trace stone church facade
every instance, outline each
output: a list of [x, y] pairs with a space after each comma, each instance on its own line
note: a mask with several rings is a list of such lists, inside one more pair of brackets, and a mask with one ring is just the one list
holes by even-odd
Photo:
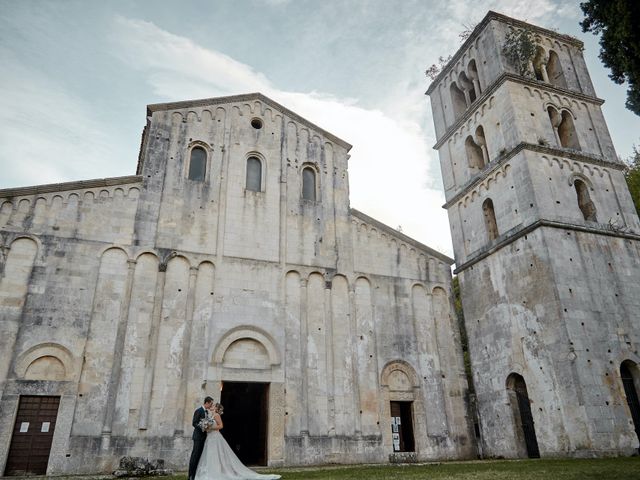
[[[582, 54], [583, 44], [577, 39], [490, 12], [429, 87], [446, 198], [468, 336], [479, 425], [478, 448], [483, 455], [509, 457], [621, 455], [637, 452], [640, 433], [640, 355], [640, 223], [623, 176], [624, 166], [616, 154]], [[507, 59], [505, 49], [509, 32], [529, 31], [537, 50], [522, 71]]]
[[[136, 174], [131, 176], [0, 190], [0, 467], [5, 474], [109, 472], [123, 455], [164, 459], [170, 468], [185, 469], [191, 445], [191, 414], [207, 393], [226, 404], [224, 434], [244, 462], [272, 466], [475, 458], [630, 454], [637, 448], [640, 428], [637, 312], [640, 305], [639, 223], [581, 53], [582, 44], [576, 39], [489, 12], [429, 88], [466, 322], [475, 395], [469, 395], [451, 292], [451, 259], [349, 207], [348, 156], [350, 145], [261, 94], [149, 105]], [[537, 51], [524, 75], [507, 61], [503, 47], [509, 30], [530, 29]]]
[[[0, 462], [6, 474], [45, 469], [48, 474], [110, 471], [124, 455], [163, 459], [172, 468], [185, 469], [192, 444], [191, 415], [207, 393], [226, 404], [224, 433], [246, 463], [269, 465], [372, 462], [470, 457], [475, 450], [466, 401], [467, 384], [451, 300], [451, 259], [349, 207], [348, 144], [260, 94], [150, 105], [135, 176], [0, 190], [0, 243], [1, 247], [0, 322]], [[50, 455], [43, 460], [24, 445], [29, 434], [32, 442], [50, 442]], [[29, 409], [54, 412], [46, 418], [30, 417]]]

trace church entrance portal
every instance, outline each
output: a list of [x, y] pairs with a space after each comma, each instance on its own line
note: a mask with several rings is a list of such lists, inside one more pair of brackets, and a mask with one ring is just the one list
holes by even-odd
[[221, 402], [224, 407], [223, 423], [224, 427], [221, 432], [225, 439], [241, 461], [246, 465], [267, 465], [268, 394], [269, 388], [269, 383], [228, 382], [224, 381], [221, 396]]
[[415, 446], [413, 433], [412, 402], [408, 401], [390, 401], [393, 448], [394, 452], [415, 452]]

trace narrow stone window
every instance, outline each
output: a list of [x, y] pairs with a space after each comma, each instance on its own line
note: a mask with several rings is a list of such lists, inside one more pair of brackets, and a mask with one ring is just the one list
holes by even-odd
[[574, 183], [575, 190], [577, 195], [578, 205], [583, 215], [584, 219], [583, 220], [597, 222], [596, 211], [595, 203], [591, 200], [588, 187], [583, 181], [576, 179]]
[[565, 79], [560, 61], [558, 56], [555, 51], [550, 51], [546, 69], [548, 77], [548, 82], [556, 86], [563, 88], [567, 88], [567, 84]]
[[246, 190], [254, 191], [258, 192], [262, 190], [262, 164], [260, 160], [256, 157], [250, 157], [247, 159], [246, 170]]
[[450, 87], [451, 100], [453, 107], [455, 119], [458, 119], [465, 111], [467, 107], [465, 96], [463, 91], [453, 82]]
[[203, 148], [199, 147], [194, 147], [191, 151], [190, 158], [188, 178], [195, 181], [204, 181], [205, 179], [207, 157], [207, 153]]
[[486, 229], [489, 240], [492, 241], [496, 239], [499, 235], [497, 225], [493, 203], [491, 199], [486, 199], [482, 206]]
[[310, 167], [305, 167], [302, 171], [302, 198], [306, 200], [316, 201], [316, 173], [314, 169]]

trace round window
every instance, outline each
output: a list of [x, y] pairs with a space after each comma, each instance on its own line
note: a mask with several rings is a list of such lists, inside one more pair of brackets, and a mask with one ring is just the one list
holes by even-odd
[[262, 121], [260, 119], [256, 118], [255, 118], [251, 120], [251, 126], [255, 129], [261, 129], [263, 125]]

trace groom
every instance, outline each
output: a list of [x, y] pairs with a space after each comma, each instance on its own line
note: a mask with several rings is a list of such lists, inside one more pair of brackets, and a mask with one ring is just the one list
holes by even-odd
[[194, 480], [198, 464], [203, 451], [204, 445], [206, 439], [207, 433], [201, 430], [198, 424], [206, 415], [206, 410], [212, 406], [213, 402], [213, 398], [209, 396], [205, 397], [203, 405], [194, 411], [192, 423], [194, 430], [192, 436], [193, 444], [193, 448], [190, 459], [189, 465], [188, 480]]

